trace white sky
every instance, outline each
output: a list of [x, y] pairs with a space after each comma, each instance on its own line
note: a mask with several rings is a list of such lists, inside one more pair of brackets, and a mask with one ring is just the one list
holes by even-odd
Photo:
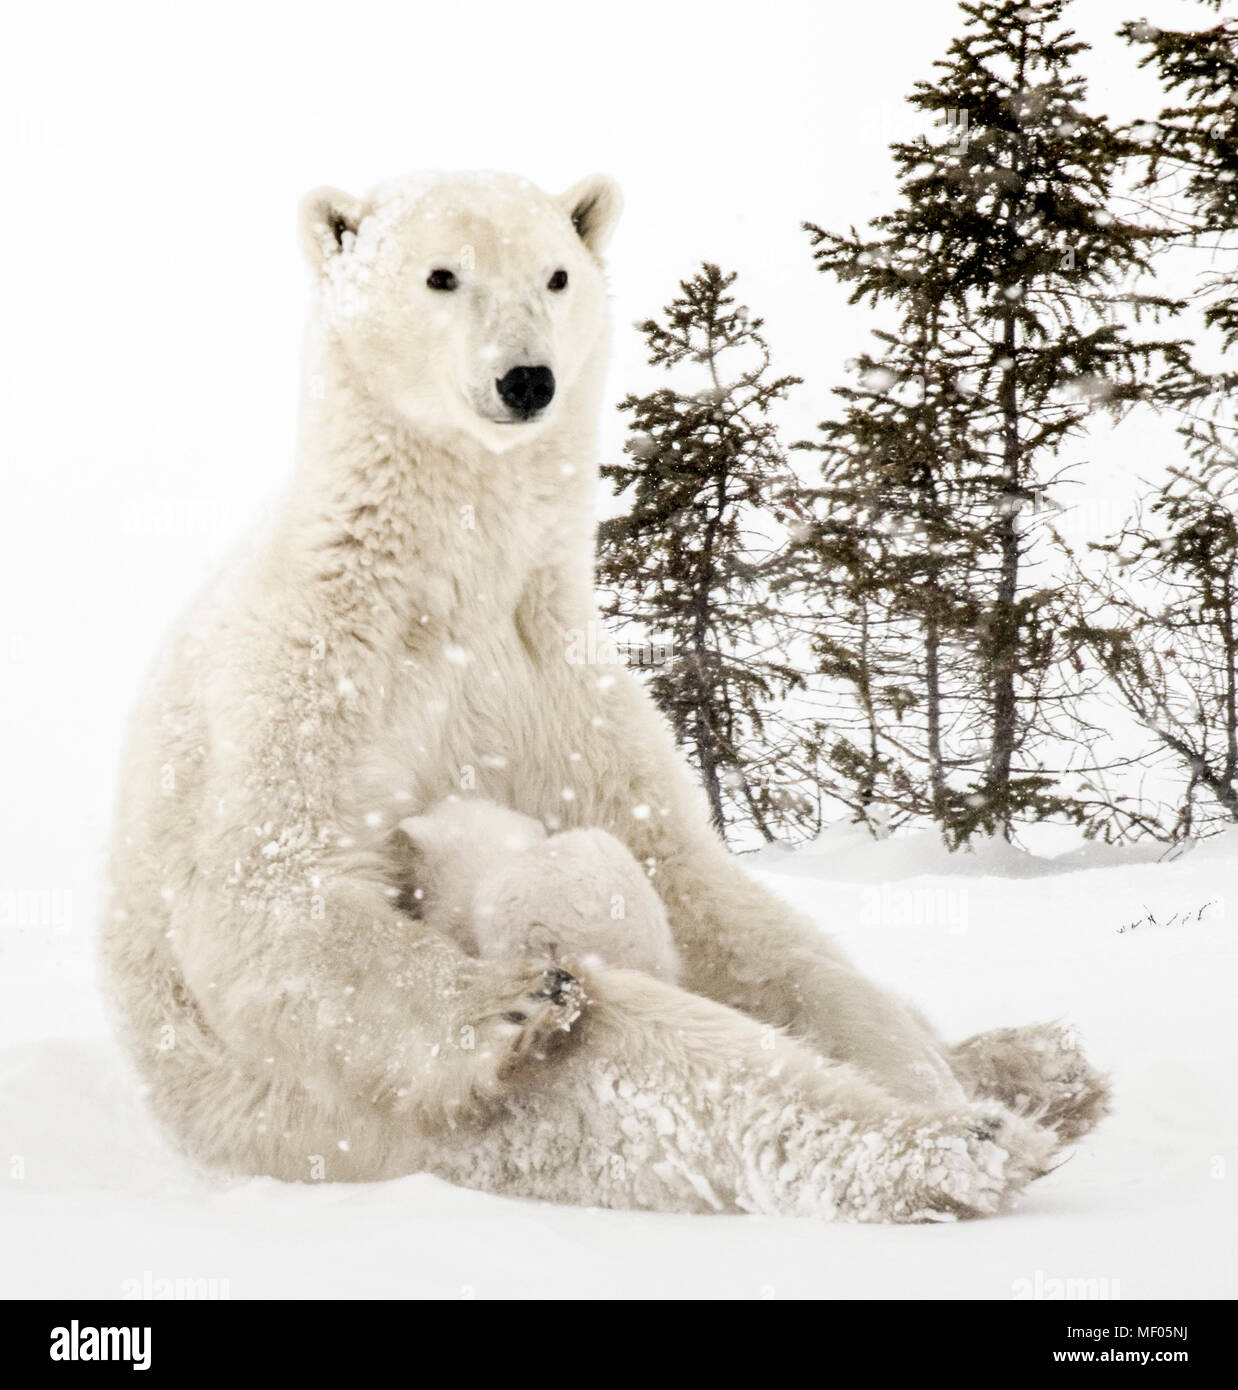
[[[503, 167], [556, 189], [597, 168], [615, 174], [627, 191], [627, 214], [610, 252], [617, 324], [612, 398], [643, 381], [641, 342], [630, 323], [657, 310], [703, 257], [740, 272], [740, 297], [765, 317], [777, 368], [807, 377], [793, 415], [803, 430], [823, 415], [843, 361], [865, 342], [870, 320], [812, 269], [802, 218], [842, 228], [883, 209], [893, 188], [886, 143], [917, 128], [902, 98], [959, 26], [952, 0], [836, 5], [820, 3], [480, 3], [435, 6], [387, 3], [213, 4], [55, 3], [10, 7], [0, 65], [0, 148], [4, 177], [0, 398], [7, 522], [0, 576], [9, 610], [0, 633], [6, 768], [42, 748], [36, 800], [8, 808], [27, 827], [71, 785], [106, 802], [120, 721], [157, 637], [220, 550], [285, 478], [291, 459], [306, 274], [297, 248], [294, 212], [301, 193], [322, 182], [357, 190], [419, 167]], [[1143, 9], [1154, 24], [1207, 24], [1211, 12], [1187, 0], [1076, 0], [1070, 20], [1098, 49], [1091, 62], [1093, 107], [1118, 118], [1153, 112], [1159, 95], [1112, 32]], [[622, 436], [612, 415], [602, 443], [612, 457]], [[1137, 463], [1157, 446], [1157, 433], [1139, 431]], [[1127, 442], [1109, 472], [1131, 473]]]

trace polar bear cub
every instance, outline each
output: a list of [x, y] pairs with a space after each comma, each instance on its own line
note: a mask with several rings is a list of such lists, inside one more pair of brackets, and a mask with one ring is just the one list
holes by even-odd
[[574, 829], [549, 835], [540, 821], [480, 798], [449, 797], [421, 815], [403, 820], [399, 827], [412, 849], [410, 868], [422, 914], [472, 954], [489, 959], [566, 955], [582, 962], [640, 970], [671, 983], [678, 981], [680, 965], [663, 904], [640, 864], [617, 838], [601, 828]]

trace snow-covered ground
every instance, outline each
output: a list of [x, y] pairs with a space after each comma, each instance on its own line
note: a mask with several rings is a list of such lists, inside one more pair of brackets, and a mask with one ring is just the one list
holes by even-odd
[[864, 967], [921, 1002], [951, 1037], [1012, 1022], [1062, 1017], [1077, 1024], [1094, 1057], [1115, 1079], [1116, 1113], [1007, 1217], [969, 1224], [881, 1228], [750, 1217], [675, 1217], [557, 1208], [461, 1191], [426, 1176], [367, 1186], [287, 1186], [271, 1181], [225, 1181], [197, 1176], [152, 1132], [108, 1033], [96, 993], [88, 932], [56, 930], [54, 902], [43, 927], [4, 927], [0, 950], [0, 1295], [112, 1298], [180, 1279], [234, 1297], [884, 1297], [1231, 1297], [1238, 1293], [1238, 1109], [1233, 1014], [1238, 946], [1238, 831], [1165, 865], [1140, 852], [1097, 849], [1037, 860], [1003, 848], [949, 858], [927, 838], [875, 844], [840, 828], [796, 854], [766, 851], [753, 863], [772, 885], [841, 937]]

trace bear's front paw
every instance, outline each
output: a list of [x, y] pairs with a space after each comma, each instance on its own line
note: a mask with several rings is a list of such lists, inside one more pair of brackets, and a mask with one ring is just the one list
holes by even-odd
[[528, 1055], [540, 1059], [546, 1057], [551, 1046], [561, 1041], [581, 1015], [588, 1000], [581, 983], [568, 971], [556, 966], [518, 971], [514, 991], [508, 994], [506, 984], [495, 993], [493, 1007], [498, 1014], [492, 1031], [503, 1047], [507, 1065], [513, 1065]]
[[473, 961], [451, 994], [452, 1004], [443, 1033], [422, 1038], [410, 1076], [397, 1093], [399, 1104], [429, 1127], [454, 1126], [483, 1118], [496, 1101], [517, 1091], [531, 1072], [572, 1042], [573, 1028], [590, 1002], [578, 977], [555, 962], [518, 960]]
[[589, 1002], [582, 984], [571, 971], [546, 961], [483, 961], [464, 992], [451, 1047], [436, 1051], [435, 1075], [438, 1081], [442, 1109], [450, 1118], [514, 1089], [527, 1068], [539, 1065], [570, 1042], [572, 1029]]

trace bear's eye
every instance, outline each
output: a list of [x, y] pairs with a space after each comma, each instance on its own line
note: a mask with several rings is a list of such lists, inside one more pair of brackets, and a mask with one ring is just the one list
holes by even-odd
[[457, 288], [458, 281], [454, 273], [448, 269], [438, 268], [431, 271], [426, 282], [429, 288], [440, 291], [451, 291]]
[[548, 288], [552, 291], [560, 291], [566, 288], [568, 283], [568, 274], [564, 269], [558, 269], [550, 278], [548, 282]]

